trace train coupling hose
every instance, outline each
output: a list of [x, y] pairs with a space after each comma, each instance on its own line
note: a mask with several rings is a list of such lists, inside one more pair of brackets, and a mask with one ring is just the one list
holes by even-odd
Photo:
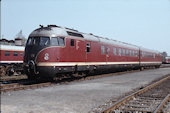
[[36, 71], [36, 67], [34, 61], [32, 60], [31, 59], [28, 63], [29, 67], [29, 71], [32, 70], [34, 71], [34, 74], [40, 74], [38, 73], [40, 72]]

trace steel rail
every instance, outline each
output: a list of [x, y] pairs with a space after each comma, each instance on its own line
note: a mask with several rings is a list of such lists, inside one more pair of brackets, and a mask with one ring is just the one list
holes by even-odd
[[114, 104], [112, 105], [113, 106], [101, 112], [104, 113], [109, 113], [117, 108], [129, 100], [130, 100], [137, 95], [141, 94], [151, 89], [156, 86], [169, 79], [170, 79], [170, 76], [167, 77], [162, 79], [146, 87], [145, 88], [131, 94], [125, 97], [118, 101]]
[[161, 111], [166, 103], [170, 100], [170, 94], [169, 94], [164, 98], [165, 99], [161, 101], [161, 102], [154, 112], [155, 113], [161, 113]]
[[[52, 83], [50, 82], [46, 82], [48, 83], [41, 83], [29, 85], [24, 85], [14, 84], [9, 84], [8, 83], [9, 87], [4, 85], [5, 86], [1, 86], [0, 92], [2, 93], [3, 92], [15, 91], [22, 90], [31, 89], [43, 87], [47, 87], [52, 85]], [[14, 87], [12, 87], [12, 85], [16, 86]]]

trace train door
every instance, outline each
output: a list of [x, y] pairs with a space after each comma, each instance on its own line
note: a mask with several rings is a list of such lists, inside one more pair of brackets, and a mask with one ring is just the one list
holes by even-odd
[[109, 56], [110, 58], [109, 53], [110, 49], [108, 45], [106, 48], [106, 62], [109, 62]]
[[92, 58], [91, 53], [91, 42], [87, 41], [89, 42], [86, 42], [86, 51], [85, 49], [86, 53], [86, 59], [85, 57], [86, 61], [86, 62], [90, 62], [91, 60], [91, 56]]
[[69, 37], [67, 40], [67, 50], [65, 50], [64, 54], [65, 60], [63, 61], [68, 62], [78, 62], [76, 63], [84, 62], [85, 60], [85, 50], [84, 52], [85, 48], [85, 45], [83, 40], [80, 40], [73, 38], [70, 39]]

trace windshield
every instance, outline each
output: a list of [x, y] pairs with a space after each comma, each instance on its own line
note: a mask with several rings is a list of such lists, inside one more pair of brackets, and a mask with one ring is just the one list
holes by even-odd
[[45, 46], [49, 45], [56, 46], [65, 46], [65, 38], [63, 37], [51, 37], [51, 42], [49, 37], [29, 37], [27, 41], [27, 45], [36, 45]]
[[48, 37], [29, 37], [28, 42], [27, 40], [27, 45], [45, 45], [45, 46], [50, 44], [50, 38]]

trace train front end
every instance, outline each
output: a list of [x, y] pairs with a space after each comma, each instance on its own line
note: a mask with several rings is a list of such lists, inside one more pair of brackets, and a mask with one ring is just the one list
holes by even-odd
[[29, 79], [34, 79], [38, 77], [43, 77], [47, 78], [47, 77], [51, 78], [55, 76], [55, 67], [50, 66], [51, 62], [55, 62], [59, 61], [58, 56], [60, 56], [60, 52], [61, 50], [65, 45], [65, 39], [62, 37], [57, 36], [61, 34], [61, 32], [59, 28], [52, 29], [54, 28], [50, 26], [47, 27], [42, 27], [33, 31], [29, 36], [29, 37], [26, 44], [24, 58], [24, 69]]

